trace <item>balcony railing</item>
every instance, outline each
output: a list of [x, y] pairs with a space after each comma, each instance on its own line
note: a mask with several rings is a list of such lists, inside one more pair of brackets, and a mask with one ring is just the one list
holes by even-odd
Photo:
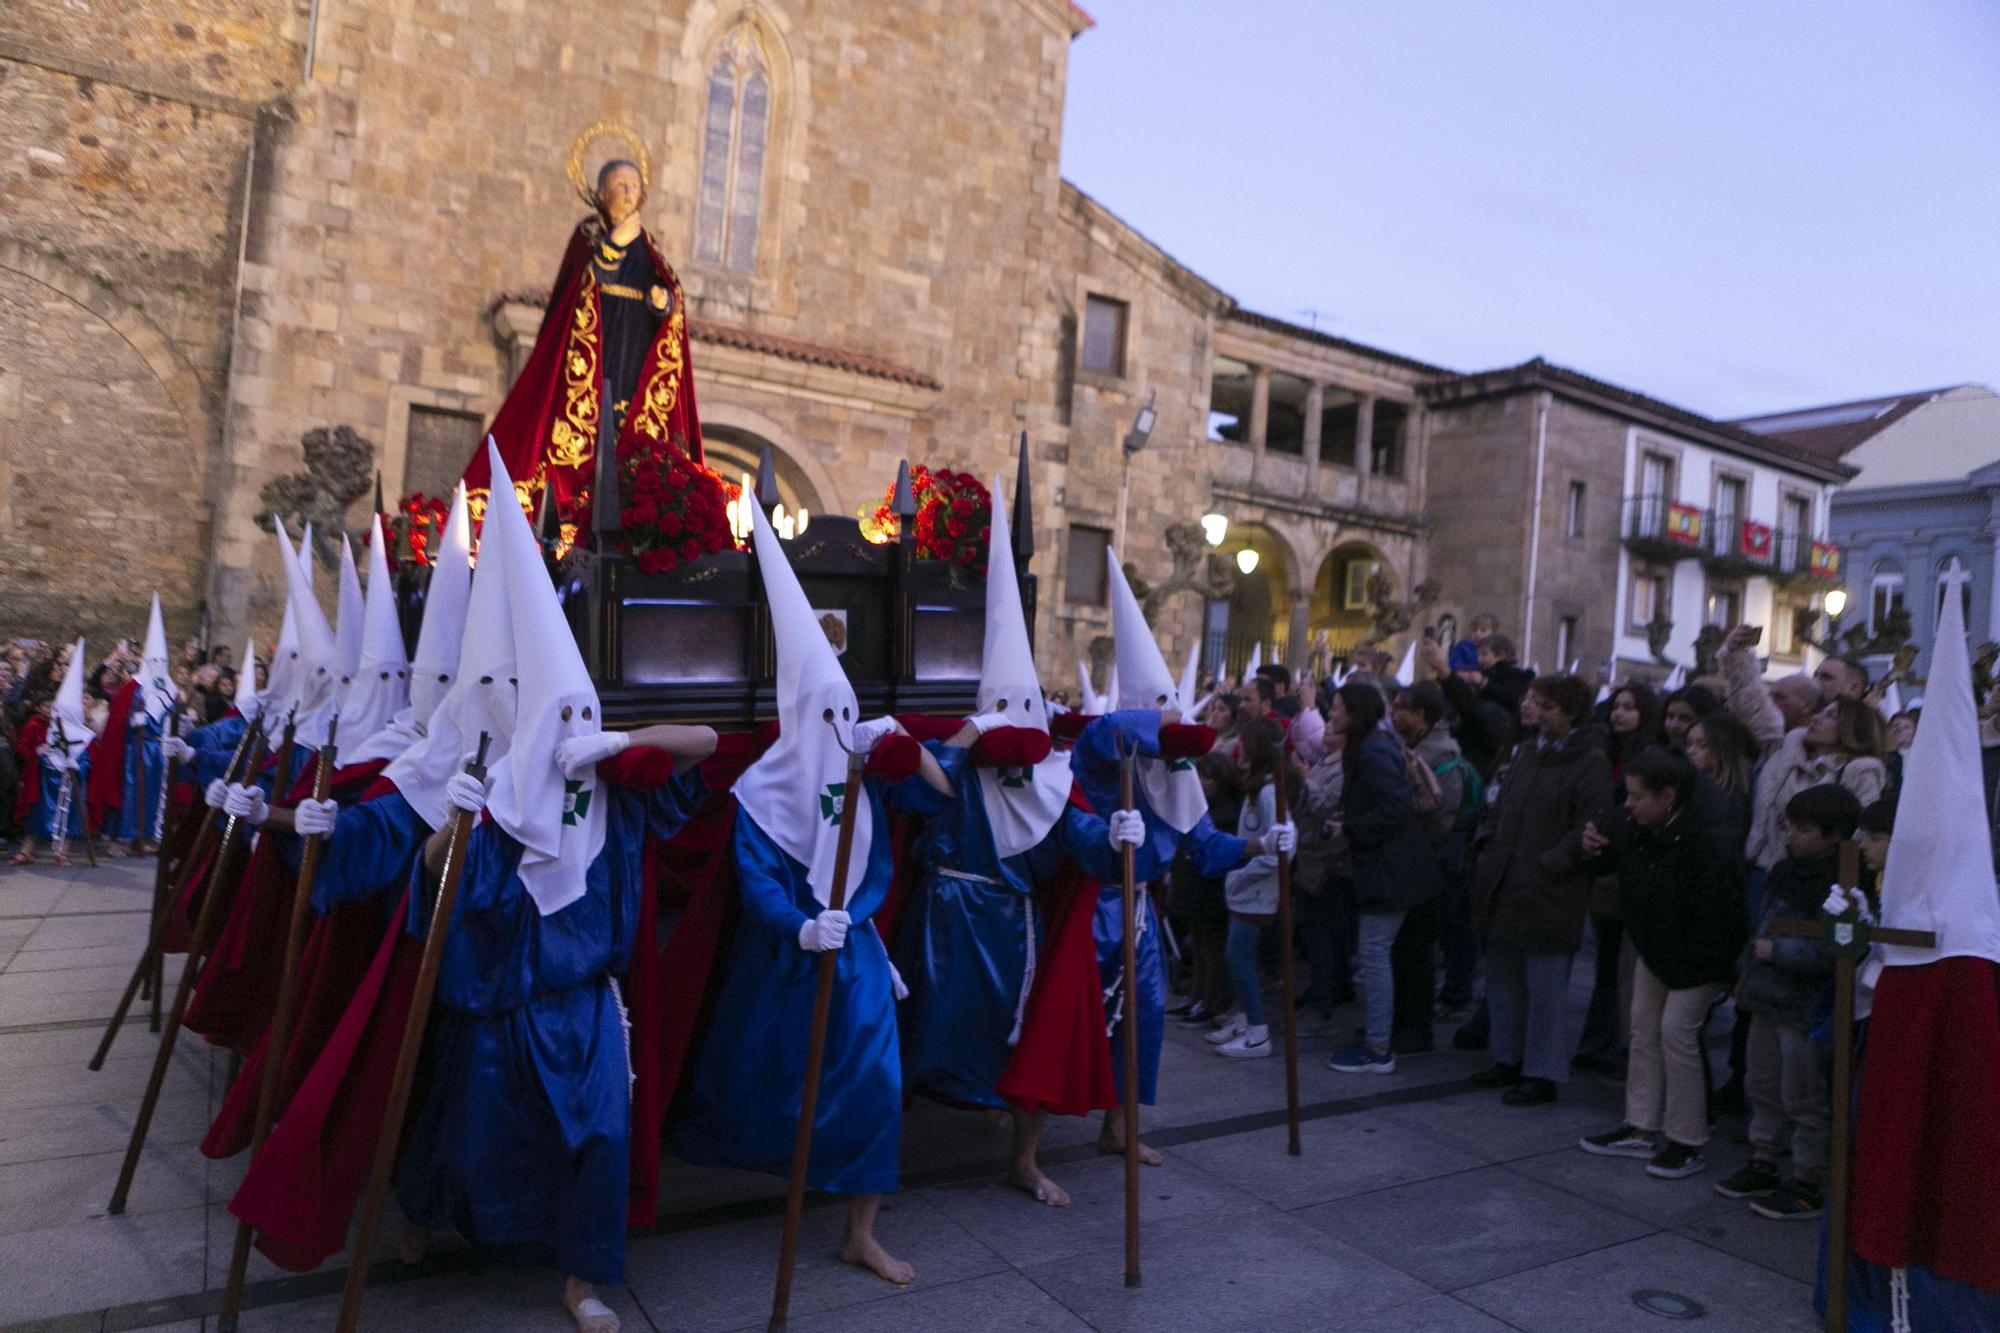
[[1635, 553], [1649, 557], [1673, 560], [1700, 557], [1703, 553], [1704, 513], [1698, 509], [1681, 505], [1657, 494], [1627, 497], [1624, 506], [1623, 540]]
[[1807, 531], [1775, 528], [1730, 510], [1701, 509], [1656, 496], [1627, 497], [1623, 541], [1637, 555], [1660, 560], [1700, 559], [1716, 573], [1741, 576], [1765, 574], [1781, 581], [1839, 582], [1841, 550], [1833, 544], [1815, 541]]

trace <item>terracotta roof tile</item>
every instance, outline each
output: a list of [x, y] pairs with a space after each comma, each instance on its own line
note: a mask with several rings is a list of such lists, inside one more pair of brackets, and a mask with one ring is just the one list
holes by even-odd
[[1734, 420], [1731, 424], [1784, 443], [1792, 447], [1830, 461], [1837, 461], [1889, 426], [1948, 390], [1934, 389], [1919, 392], [1798, 409]]

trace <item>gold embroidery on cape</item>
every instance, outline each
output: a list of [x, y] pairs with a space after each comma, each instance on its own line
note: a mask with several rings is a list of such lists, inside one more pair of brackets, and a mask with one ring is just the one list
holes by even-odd
[[558, 467], [574, 467], [589, 463], [594, 456], [599, 424], [598, 375], [600, 320], [595, 278], [586, 265], [563, 357], [564, 383], [564, 412], [552, 425], [546, 459]]
[[647, 300], [646, 294], [638, 289], [627, 285], [608, 283], [602, 283], [599, 287], [601, 294], [635, 300]]
[[682, 351], [684, 322], [683, 301], [673, 300], [674, 309], [658, 342], [659, 354], [654, 372], [642, 388], [633, 424], [637, 430], [655, 441], [668, 441], [668, 422], [677, 400], [684, 365]]
[[466, 495], [469, 516], [474, 524], [483, 523], [490, 493], [490, 489], [486, 487], [468, 488]]

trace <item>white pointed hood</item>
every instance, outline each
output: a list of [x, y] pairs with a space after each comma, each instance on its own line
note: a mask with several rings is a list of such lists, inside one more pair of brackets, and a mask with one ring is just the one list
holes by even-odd
[[[446, 781], [476, 755], [481, 731], [489, 735], [488, 772], [491, 781], [511, 744], [516, 718], [516, 653], [506, 579], [497, 572], [490, 578], [483, 573], [471, 582], [451, 688], [427, 720], [424, 737], [390, 762], [384, 773], [424, 822], [434, 829], [443, 827], [452, 813], [444, 791]], [[500, 571], [501, 524], [490, 524], [482, 553]], [[508, 483], [502, 470], [495, 472], [495, 488]]]
[[1398, 668], [1397, 679], [1398, 685], [1407, 687], [1415, 682], [1416, 659], [1418, 636], [1413, 634]]
[[1263, 646], [1262, 641], [1258, 641], [1253, 648], [1253, 652], [1247, 661], [1242, 680], [1246, 683], [1255, 677], [1262, 664], [1263, 656]]
[[147, 718], [154, 723], [161, 723], [179, 697], [179, 691], [173, 683], [159, 599], [156, 592], [152, 597], [147, 630], [139, 673], [140, 695]]
[[68, 667], [53, 701], [46, 746], [61, 757], [54, 760], [58, 767], [73, 771], [93, 737], [84, 713], [84, 664], [86, 646], [84, 638], [79, 637], [75, 642]]
[[1199, 663], [1202, 641], [1198, 633], [1190, 646], [1187, 658], [1177, 684], [1180, 698], [1184, 707], [1193, 707], [1190, 701], [1196, 700]]
[[1088, 665], [1079, 659], [1077, 670], [1080, 690], [1078, 708], [1081, 713], [1088, 716], [1099, 715], [1106, 711], [1106, 701], [1094, 690]]
[[1660, 687], [1662, 693], [1670, 693], [1684, 687], [1686, 683], [1686, 669], [1684, 665], [1676, 663]]
[[472, 578], [470, 558], [470, 525], [462, 482], [455, 492], [453, 504], [433, 558], [415, 656], [410, 662], [408, 700], [392, 719], [352, 753], [352, 762], [395, 758], [426, 735], [431, 718], [446, 699], [456, 679]]
[[776, 696], [780, 725], [779, 740], [745, 771], [733, 788], [738, 805], [783, 851], [804, 866], [815, 898], [823, 905], [830, 901], [841, 813], [846, 798], [862, 802], [854, 813], [850, 867], [866, 867], [872, 841], [873, 817], [866, 788], [852, 792], [846, 789], [847, 751], [860, 710], [854, 692], [761, 508], [752, 506], [753, 536], [771, 619], [777, 659]]
[[[981, 676], [977, 692], [978, 713], [1004, 712], [1009, 725], [1048, 733], [1047, 716], [1024, 617], [1013, 559], [1005, 498], [998, 476], [993, 481], [986, 587], [985, 626]], [[1030, 769], [975, 768], [981, 797], [1000, 857], [1011, 857], [1041, 844], [1062, 814], [1072, 786], [1068, 752], [1053, 753]]]
[[[1159, 646], [1125, 577], [1115, 552], [1107, 548], [1108, 580], [1116, 654], [1112, 708], [1119, 710], [1183, 710], [1195, 701], [1180, 697], [1179, 686], [1169, 672]], [[1154, 813], [1177, 832], [1187, 833], [1208, 810], [1199, 778], [1191, 763], [1142, 757], [1135, 766], [1138, 785]]]
[[[281, 522], [277, 523], [296, 628], [297, 644], [290, 656], [293, 673], [288, 697], [275, 699], [277, 710], [267, 710], [267, 734], [273, 734], [272, 727], [282, 729], [288, 713], [295, 721], [295, 741], [315, 749], [326, 740], [327, 726], [340, 705], [334, 635], [308, 584], [302, 560], [292, 552]], [[311, 559], [309, 546], [304, 560]]]
[[1946, 594], [1937, 639], [1933, 644], [1923, 720], [1903, 767], [1903, 785], [1881, 887], [1881, 922], [1884, 927], [1929, 931], [1938, 939], [1933, 949], [1879, 944], [1867, 964], [1867, 984], [1872, 985], [1882, 966], [1918, 966], [1946, 957], [1977, 956], [2000, 964], [2000, 893], [1996, 888], [1982, 773], [1979, 730], [1960, 596]]
[[247, 720], [251, 715], [259, 694], [256, 682], [256, 646], [254, 637], [247, 637], [239, 662], [233, 704], [237, 713]]
[[358, 669], [343, 691], [340, 709], [342, 734], [357, 742], [349, 754], [356, 754], [409, 703], [409, 669], [398, 616], [394, 586], [388, 568], [379, 514], [374, 518], [368, 551], [369, 575], [365, 598], [362, 641]]
[[[587, 871], [603, 849], [607, 826], [606, 797], [594, 772], [566, 780], [554, 760], [559, 743], [601, 730], [601, 704], [553, 587], [536, 539], [519, 504], [501, 504], [487, 508], [477, 583], [502, 582], [516, 651], [517, 695], [512, 737], [506, 758], [493, 768], [487, 813], [524, 848], [517, 870], [542, 915], [551, 915], [585, 895]], [[496, 494], [512, 493], [497, 450], [489, 442], [489, 457]]]
[[291, 581], [287, 571], [289, 563], [297, 559], [281, 520], [273, 515], [274, 533], [280, 546], [279, 580], [286, 593], [280, 632], [270, 661], [266, 683], [260, 694], [266, 704], [261, 713], [267, 738], [276, 736], [284, 715], [295, 700], [299, 673], [297, 612], [290, 593]]
[[1898, 713], [1902, 712], [1904, 707], [1898, 682], [1892, 681], [1883, 693], [1878, 709], [1885, 720], [1893, 720]]
[[366, 604], [349, 539], [344, 532], [341, 537], [341, 558], [334, 635], [336, 667], [339, 687], [344, 691], [358, 674], [365, 636]]

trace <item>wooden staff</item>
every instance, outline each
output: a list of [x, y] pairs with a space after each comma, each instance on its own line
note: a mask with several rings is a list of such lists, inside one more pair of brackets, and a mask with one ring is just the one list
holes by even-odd
[[[299, 960], [311, 914], [311, 899], [326, 836], [315, 833], [304, 838], [290, 915], [278, 996], [268, 1030], [251, 1147], [252, 1157], [265, 1144], [274, 1114], [280, 1070], [283, 1066], [297, 996]], [[240, 1312], [252, 1234], [250, 1222], [239, 1219], [218, 1327], [219, 1333], [234, 1333]], [[329, 723], [327, 739], [318, 752], [311, 799], [324, 802], [337, 761], [338, 716]]]
[[[456, 811], [439, 876], [439, 882], [389, 1096], [364, 1199], [360, 1223], [351, 1253], [337, 1328], [340, 1333], [355, 1333], [363, 1298], [369, 1264], [393, 1172], [406, 1112], [438, 977], [448, 930], [465, 864], [466, 849], [473, 827], [473, 811]], [[463, 771], [483, 782], [487, 775], [485, 760], [491, 735], [481, 731], [476, 754]]]
[[[819, 1086], [823, 1070], [825, 1043], [839, 952], [827, 949], [817, 960], [816, 990], [781, 1240], [781, 1249], [770, 1323], [773, 1328], [786, 1324], [807, 1176]], [[828, 910], [844, 910], [854, 829], [854, 812], [860, 804], [866, 753], [849, 752]]]
[[[1287, 1106], [1287, 1153], [1293, 1156], [1301, 1156], [1300, 1109], [1298, 1081], [1292, 886], [1291, 882], [1292, 854], [1280, 851], [1277, 855], [1277, 873], [1282, 989], [1284, 1016], [1284, 1052]], [[1288, 783], [1291, 757], [1290, 742], [1288, 736], [1273, 775], [1276, 820], [1282, 824], [1290, 821]]]
[[[1847, 1280], [1849, 1248], [1851, 1101], [1852, 1095], [1855, 981], [1856, 964], [1867, 954], [1871, 941], [1918, 947], [1934, 947], [1937, 938], [1931, 932], [1877, 927], [1850, 913], [1838, 917], [1803, 921], [1781, 920], [1771, 923], [1772, 933], [1789, 937], [1822, 939], [1835, 958], [1834, 993], [1834, 1059], [1827, 1189], [1825, 1195], [1827, 1223], [1825, 1327], [1828, 1333], [1845, 1333], [1847, 1325]], [[1844, 888], [1859, 885], [1858, 846], [1846, 839], [1840, 845], [1839, 878]]]
[[[156, 997], [163, 984], [163, 943], [173, 905], [185, 893], [194, 874], [211, 853], [217, 829], [218, 810], [204, 805], [202, 820], [189, 851], [180, 864], [181, 877], [170, 888], [154, 922], [151, 939], [107, 1025], [102, 1039], [87, 1067], [92, 1071], [101, 1071], [114, 1040], [132, 1004], [148, 976], [152, 979]], [[244, 764], [255, 738], [261, 737], [261, 713], [244, 731], [225, 771], [224, 782], [238, 781], [250, 765]], [[164, 865], [156, 867], [156, 878], [165, 875]]]
[[[178, 1033], [204, 958], [223, 919], [222, 904], [229, 875], [235, 871], [236, 859], [232, 854], [243, 841], [235, 837], [242, 822], [239, 817], [229, 816], [225, 823], [173, 1004], [167, 1015], [146, 1091], [142, 1100], [108, 1210], [111, 1215], [122, 1215], [163, 1083], [172, 1058]], [[252, 760], [247, 771], [254, 774], [261, 751], [261, 739], [251, 744]]]
[[[1123, 937], [1122, 941], [1123, 1081], [1122, 1114], [1124, 1138], [1125, 1286], [1130, 1288], [1141, 1285], [1139, 1199], [1139, 1091], [1137, 960], [1136, 936], [1137, 892], [1134, 846], [1121, 843], [1122, 913]], [[1120, 736], [1121, 809], [1135, 810], [1134, 779], [1135, 755]]]
[[130, 852], [135, 855], [142, 855], [148, 829], [144, 745], [144, 737], [134, 735], [128, 720], [127, 745], [134, 755], [134, 832], [130, 845]]
[[[169, 908], [170, 877], [167, 873], [164, 840], [165, 815], [176, 775], [177, 763], [172, 757], [164, 757], [163, 776], [158, 802], [158, 815], [152, 822], [156, 853], [154, 900], [147, 954], [152, 960], [152, 966], [145, 979], [145, 990], [150, 1001], [149, 1031], [158, 1034], [162, 1016], [163, 964], [161, 955], [152, 945]], [[180, 713], [178, 708], [169, 708], [164, 738], [178, 738]]]

